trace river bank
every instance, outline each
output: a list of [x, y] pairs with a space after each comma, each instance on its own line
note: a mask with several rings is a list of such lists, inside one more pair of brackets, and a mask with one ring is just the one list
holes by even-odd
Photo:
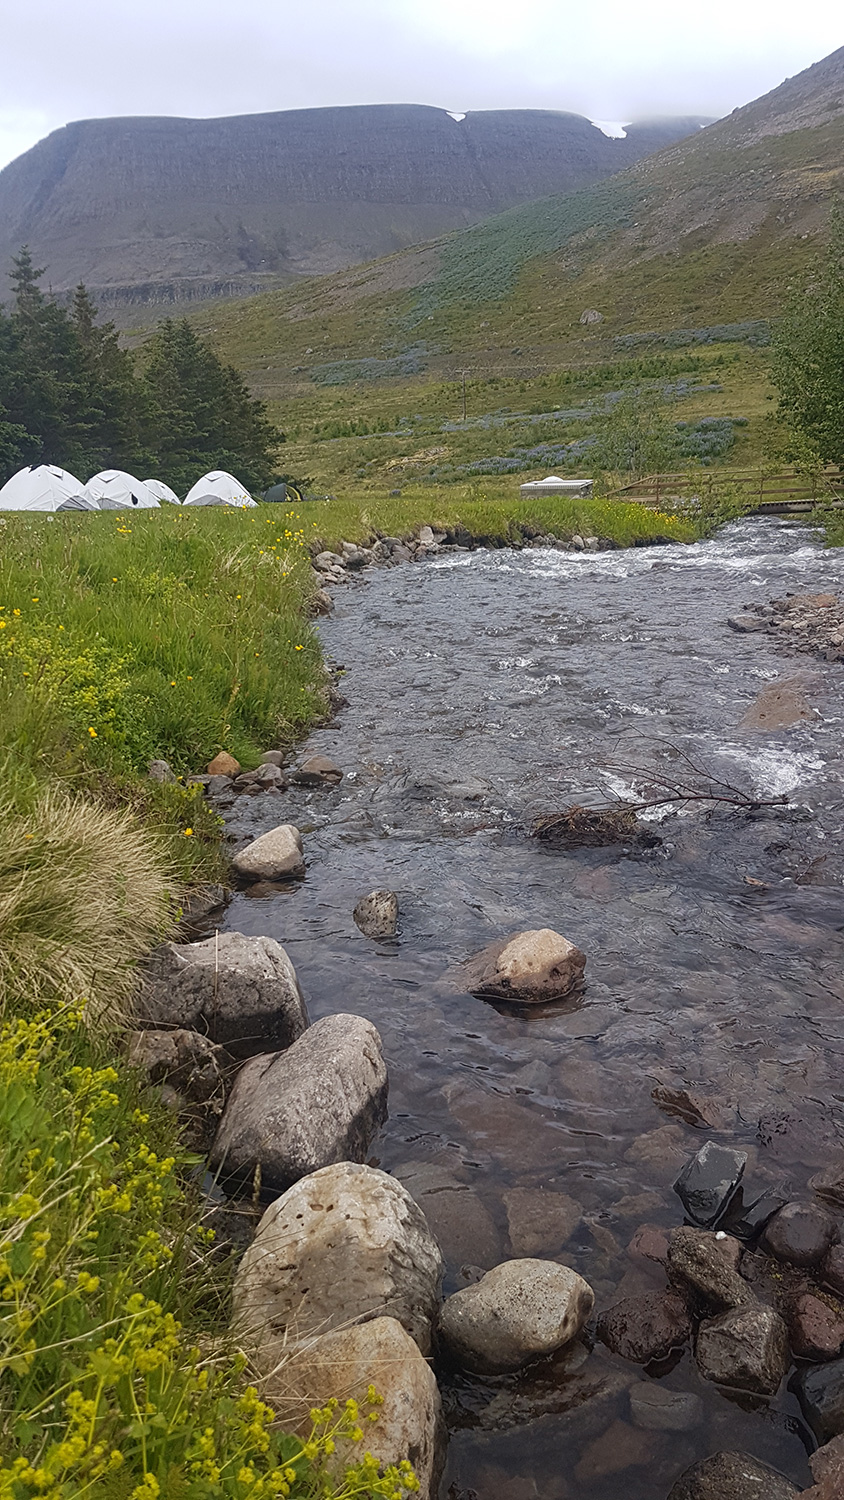
[[[195, 1362], [189, 1342], [223, 1329], [225, 1290], [212, 1275], [185, 1177], [190, 1161], [171, 1113], [125, 1064], [116, 1041], [138, 958], [174, 930], [185, 891], [224, 875], [216, 815], [186, 774], [224, 745], [255, 765], [267, 743], [288, 749], [327, 709], [319, 646], [305, 619], [314, 586], [307, 530], [299, 513], [267, 512], [3, 518], [0, 572], [0, 688], [2, 692], [2, 967], [4, 1143], [0, 1181], [12, 1228], [2, 1243], [13, 1312], [4, 1318], [5, 1361], [2, 1454], [16, 1494], [42, 1493], [48, 1479], [57, 1496], [96, 1483], [103, 1495], [154, 1494], [164, 1474], [171, 1490], [184, 1463], [217, 1463], [225, 1494], [241, 1495], [234, 1455], [261, 1474], [285, 1455], [296, 1471], [295, 1495], [311, 1495], [311, 1458], [265, 1439], [261, 1414], [231, 1405], [243, 1380], [237, 1369]], [[164, 1425], [159, 1447], [129, 1419], [139, 1381]], [[214, 1455], [193, 1453], [183, 1421], [193, 1430], [210, 1420], [216, 1434]], [[104, 1382], [99, 1368], [117, 1327], [123, 1328], [122, 1363]], [[148, 761], [165, 758], [175, 767], [176, 780], [150, 780]], [[75, 1143], [105, 1131], [95, 1156], [79, 1155]], [[145, 1370], [142, 1349], [160, 1336], [159, 1354]], [[74, 1351], [72, 1380], [64, 1349], [69, 1337]], [[77, 1441], [84, 1410], [86, 1440]]]

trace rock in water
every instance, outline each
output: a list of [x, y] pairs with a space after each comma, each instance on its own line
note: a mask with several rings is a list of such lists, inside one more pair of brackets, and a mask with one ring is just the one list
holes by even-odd
[[262, 1185], [282, 1192], [300, 1178], [336, 1162], [363, 1162], [377, 1129], [386, 1117], [388, 1080], [377, 1029], [366, 1019], [341, 1013], [318, 1020], [286, 1051], [251, 1058], [240, 1070], [219, 1125], [211, 1154], [212, 1166], [224, 1176], [249, 1182], [260, 1165]]
[[796, 1296], [788, 1309], [788, 1325], [792, 1350], [796, 1357], [818, 1362], [834, 1359], [840, 1354], [844, 1345], [844, 1319], [818, 1297], [806, 1292]]
[[692, 1332], [691, 1320], [683, 1299], [670, 1292], [654, 1292], [624, 1298], [600, 1316], [597, 1328], [598, 1338], [611, 1350], [626, 1359], [643, 1364], [664, 1358], [687, 1342]]
[[723, 1311], [755, 1301], [754, 1293], [738, 1271], [741, 1253], [740, 1243], [730, 1236], [685, 1226], [672, 1230], [669, 1237], [668, 1266], [670, 1278], [685, 1291], [691, 1290], [709, 1311]]
[[793, 1385], [805, 1417], [819, 1442], [823, 1444], [844, 1433], [844, 1358], [802, 1370], [795, 1378]]
[[[435, 1500], [445, 1454], [446, 1436], [436, 1378], [414, 1341], [395, 1318], [381, 1317], [289, 1347], [260, 1384], [260, 1396], [271, 1405], [283, 1427], [308, 1438], [311, 1431], [310, 1409], [325, 1406], [332, 1397], [357, 1400], [362, 1414], [367, 1411], [367, 1389], [372, 1385], [383, 1398], [375, 1425], [364, 1422], [365, 1436], [359, 1448], [344, 1449], [339, 1461], [340, 1467], [356, 1462], [369, 1450], [382, 1467], [409, 1460], [419, 1482], [418, 1500]], [[259, 1371], [276, 1352], [271, 1345], [262, 1350], [259, 1342], [254, 1358]]]
[[820, 1264], [839, 1235], [836, 1221], [820, 1206], [810, 1203], [791, 1202], [778, 1211], [767, 1223], [761, 1242], [762, 1248], [779, 1260], [805, 1268]]
[[509, 1189], [504, 1195], [511, 1249], [516, 1257], [552, 1256], [557, 1254], [581, 1223], [583, 1209], [577, 1201], [563, 1193], [535, 1188], [516, 1188]]
[[166, 943], [153, 952], [143, 970], [143, 984], [135, 1004], [136, 1018], [154, 1027], [173, 1026], [203, 1032], [212, 1042], [223, 1044], [236, 1058], [246, 1058], [267, 1050], [287, 1048], [303, 1034], [309, 1021], [293, 965], [284, 949], [272, 939], [228, 932], [191, 944]]
[[564, 937], [549, 928], [522, 932], [489, 945], [466, 964], [467, 986], [470, 992], [481, 997], [531, 1003], [541, 1003], [561, 998], [571, 993], [582, 982], [586, 961], [585, 955]]
[[297, 784], [308, 787], [331, 786], [338, 785], [344, 775], [342, 769], [327, 757], [322, 755], [314, 755], [302, 763], [293, 773], [293, 779]]
[[327, 1167], [299, 1181], [265, 1211], [254, 1239], [237, 1270], [234, 1286], [234, 1327], [243, 1339], [260, 1330], [262, 1341], [271, 1335], [301, 1339], [381, 1316], [397, 1318], [426, 1356], [430, 1353], [432, 1324], [439, 1300], [442, 1258], [421, 1210], [401, 1184], [379, 1170], [346, 1162]]
[[760, 1304], [733, 1309], [701, 1325], [696, 1343], [696, 1358], [702, 1376], [713, 1383], [765, 1395], [773, 1395], [779, 1387], [789, 1364], [788, 1334], [784, 1322], [774, 1310]]
[[364, 936], [375, 939], [395, 937], [398, 920], [398, 898], [391, 890], [376, 890], [360, 900], [355, 907], [353, 915], [356, 924]]
[[689, 1215], [696, 1223], [705, 1227], [713, 1227], [726, 1210], [741, 1180], [747, 1161], [747, 1153], [733, 1150], [710, 1140], [702, 1147], [681, 1172], [674, 1185]]
[[460, 1367], [478, 1374], [492, 1374], [515, 1370], [534, 1358], [551, 1353], [574, 1339], [593, 1309], [594, 1295], [587, 1283], [572, 1269], [549, 1261], [524, 1259], [505, 1262], [485, 1274], [478, 1282], [457, 1292], [446, 1300], [440, 1312], [440, 1335], [450, 1356]]
[[791, 1500], [801, 1492], [788, 1478], [753, 1456], [740, 1452], [723, 1451], [695, 1463], [676, 1481], [667, 1500]]
[[642, 1382], [630, 1388], [630, 1406], [632, 1419], [636, 1426], [649, 1430], [675, 1431], [688, 1431], [703, 1424], [705, 1416], [705, 1409], [700, 1397], [691, 1392], [668, 1389], [654, 1382]]
[[298, 829], [290, 824], [283, 824], [259, 837], [233, 858], [232, 864], [237, 874], [245, 879], [254, 881], [294, 879], [303, 877], [305, 873], [302, 839]]
[[804, 1500], [840, 1500], [844, 1493], [844, 1437], [837, 1437], [810, 1456], [809, 1462], [816, 1484], [809, 1490], [804, 1492]]
[[206, 771], [209, 776], [225, 775], [231, 777], [237, 776], [241, 771], [240, 763], [231, 755], [227, 752], [221, 751], [207, 764]]

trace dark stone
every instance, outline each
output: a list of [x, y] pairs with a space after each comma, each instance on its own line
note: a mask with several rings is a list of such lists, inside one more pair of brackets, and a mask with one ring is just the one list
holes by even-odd
[[838, 1236], [838, 1228], [834, 1219], [822, 1208], [811, 1203], [789, 1203], [775, 1214], [767, 1224], [761, 1242], [763, 1248], [776, 1259], [806, 1268], [819, 1265]]
[[206, 788], [207, 795], [212, 798], [220, 796], [230, 792], [233, 786], [233, 780], [230, 776], [222, 774], [214, 774], [209, 777], [207, 781]]
[[828, 1287], [838, 1295], [844, 1297], [844, 1245], [835, 1244], [829, 1250], [822, 1264], [820, 1271], [820, 1278], [824, 1286]]
[[668, 1232], [661, 1227], [648, 1224], [644, 1224], [637, 1229], [628, 1245], [628, 1253], [634, 1257], [641, 1257], [662, 1264], [666, 1262], [668, 1254], [669, 1242]]
[[705, 1228], [714, 1226], [728, 1207], [741, 1180], [747, 1161], [747, 1154], [720, 1145], [710, 1139], [685, 1166], [673, 1186], [681, 1199], [690, 1218]]
[[844, 1319], [825, 1303], [811, 1293], [805, 1292], [794, 1298], [788, 1309], [788, 1326], [793, 1353], [799, 1358], [820, 1362], [836, 1358], [841, 1352], [844, 1341]]
[[791, 1500], [800, 1493], [798, 1487], [785, 1476], [753, 1456], [740, 1452], [722, 1451], [695, 1463], [676, 1481], [667, 1500]]
[[758, 616], [749, 614], [742, 614], [728, 618], [727, 623], [735, 631], [742, 633], [761, 631], [767, 629], [767, 622]]
[[773, 1395], [778, 1389], [789, 1365], [788, 1335], [785, 1323], [773, 1309], [758, 1303], [733, 1309], [700, 1325], [695, 1351], [698, 1367], [703, 1378], [719, 1385], [764, 1395]]
[[342, 780], [343, 772], [335, 763], [325, 756], [318, 754], [310, 757], [294, 770], [292, 779], [296, 784], [307, 787], [318, 787], [335, 786]]
[[825, 1443], [844, 1432], [844, 1359], [838, 1359], [832, 1362], [813, 1366], [798, 1373], [795, 1377], [791, 1388], [795, 1391], [805, 1418], [820, 1443]]
[[804, 1492], [804, 1500], [840, 1500], [844, 1493], [844, 1437], [839, 1436], [816, 1451], [808, 1460], [816, 1483], [811, 1490]]
[[684, 1290], [689, 1289], [701, 1300], [710, 1311], [724, 1311], [756, 1300], [753, 1293], [738, 1271], [741, 1249], [739, 1242], [730, 1236], [684, 1226], [672, 1231], [669, 1237], [668, 1265], [669, 1275], [674, 1283], [679, 1282]]
[[642, 1364], [663, 1359], [689, 1339], [692, 1327], [687, 1307], [680, 1296], [670, 1292], [654, 1292], [624, 1299], [599, 1317], [597, 1329], [598, 1338], [615, 1353], [626, 1359]]
[[809, 1187], [820, 1197], [840, 1207], [844, 1206], [844, 1167], [840, 1162], [836, 1165], [825, 1168], [814, 1175], [809, 1181]]
[[786, 1205], [787, 1199], [774, 1192], [766, 1192], [754, 1199], [747, 1200], [746, 1190], [739, 1188], [720, 1226], [728, 1233], [741, 1240], [751, 1240], [763, 1229], [773, 1215]]

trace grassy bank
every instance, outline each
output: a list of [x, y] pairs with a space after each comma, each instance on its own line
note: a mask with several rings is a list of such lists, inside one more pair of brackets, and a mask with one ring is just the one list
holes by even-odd
[[[287, 1495], [304, 1500], [404, 1494], [414, 1484], [408, 1472], [379, 1476], [367, 1461], [355, 1411], [323, 1411], [306, 1439], [280, 1433], [246, 1381], [245, 1361], [226, 1341], [227, 1266], [201, 1227], [189, 1156], [172, 1115], [121, 1058], [120, 1033], [131, 1004], [135, 965], [155, 943], [173, 934], [184, 889], [221, 872], [219, 823], [184, 778], [224, 747], [248, 764], [270, 745], [293, 745], [324, 709], [319, 644], [307, 621], [311, 548], [412, 532], [426, 522], [504, 544], [528, 526], [566, 537], [577, 531], [627, 544], [652, 536], [689, 537], [690, 527], [632, 506], [552, 500], [524, 507], [509, 493], [424, 487], [398, 498], [371, 495], [285, 509], [4, 517], [0, 521], [0, 1423], [0, 1498], [62, 1500], [91, 1495], [107, 1500], [245, 1500]], [[145, 775], [149, 759], [164, 757], [183, 780], [158, 786]], [[336, 1446], [352, 1466], [338, 1474]]]

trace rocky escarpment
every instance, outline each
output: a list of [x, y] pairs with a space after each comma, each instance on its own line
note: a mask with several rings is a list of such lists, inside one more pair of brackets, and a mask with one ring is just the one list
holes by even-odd
[[160, 304], [249, 293], [295, 275], [334, 271], [436, 236], [517, 204], [601, 180], [706, 123], [694, 117], [631, 125], [625, 139], [610, 139], [582, 116], [556, 111], [520, 110], [476, 112], [457, 122], [443, 110], [417, 105], [376, 105], [289, 111], [218, 119], [128, 118], [76, 122], [53, 133], [0, 172], [0, 260], [5, 262], [26, 242], [57, 292], [84, 280], [104, 303]]

